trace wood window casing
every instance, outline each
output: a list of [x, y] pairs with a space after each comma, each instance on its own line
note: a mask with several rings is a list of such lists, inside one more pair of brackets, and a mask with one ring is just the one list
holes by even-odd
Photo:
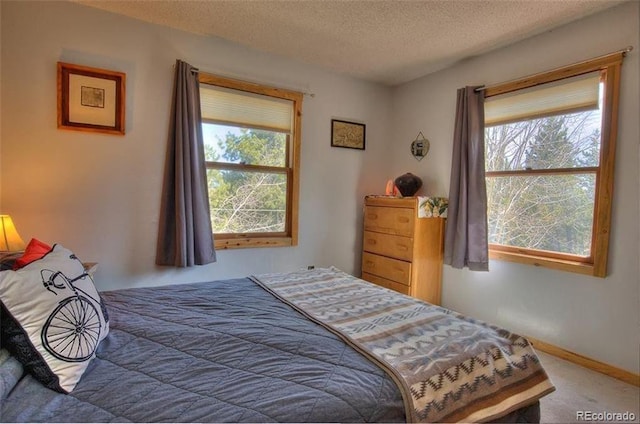
[[617, 137], [618, 109], [620, 90], [620, 74], [624, 52], [619, 52], [560, 68], [491, 87], [485, 88], [485, 98], [496, 96], [596, 71], [600, 71], [604, 84], [604, 89], [599, 166], [577, 170], [553, 169], [544, 169], [516, 171], [498, 171], [486, 172], [487, 177], [493, 177], [522, 174], [555, 175], [565, 172], [576, 172], [594, 173], [596, 178], [593, 225], [590, 254], [586, 257], [561, 253], [494, 244], [489, 244], [489, 252], [490, 258], [534, 265], [599, 277], [606, 277], [607, 271], [608, 249], [611, 224], [611, 215], [614, 179], [615, 146]]
[[[223, 249], [296, 246], [298, 242], [298, 226], [300, 162], [301, 130], [302, 104], [303, 94], [295, 91], [265, 86], [259, 84], [227, 78], [200, 72], [199, 77], [200, 83], [292, 101], [293, 111], [292, 132], [287, 136], [286, 151], [286, 164], [283, 168], [267, 166], [238, 163], [205, 162], [207, 168], [223, 169], [237, 171], [280, 173], [286, 175], [287, 181], [285, 230], [281, 232], [255, 233], [215, 233], [214, 244], [216, 249]], [[228, 124], [228, 122], [210, 122], [221, 124]], [[208, 122], [204, 118], [202, 122]]]

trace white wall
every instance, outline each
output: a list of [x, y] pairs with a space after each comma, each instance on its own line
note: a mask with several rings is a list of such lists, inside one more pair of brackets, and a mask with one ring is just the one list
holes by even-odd
[[[133, 20], [77, 4], [62, 2], [2, 2], [2, 118], [1, 149], [2, 212], [11, 214], [25, 242], [34, 237], [50, 243], [58, 242], [72, 249], [83, 260], [100, 262], [96, 284], [102, 289], [208, 280], [295, 269], [311, 264], [318, 266], [335, 265], [348, 272], [359, 272], [362, 196], [384, 186], [387, 176], [380, 173], [390, 135], [390, 88], [341, 76], [213, 38], [199, 36]], [[219, 251], [217, 263], [189, 270], [155, 267], [154, 262], [174, 63], [176, 59], [184, 60], [204, 71], [316, 93], [314, 98], [306, 97], [303, 102], [299, 247]], [[56, 129], [56, 65], [57, 60], [126, 72], [126, 135], [122, 137]], [[330, 147], [330, 119], [335, 117], [367, 123], [366, 151]]]
[[[460, 63], [448, 69], [401, 86], [395, 90], [393, 99], [394, 131], [394, 174], [408, 170], [422, 176], [426, 183], [426, 192], [433, 194], [448, 194], [455, 110], [456, 90], [466, 85], [491, 85], [595, 57], [632, 45], [635, 49], [625, 58], [622, 70], [619, 134], [617, 145], [615, 184], [609, 266], [609, 276], [603, 279], [500, 261], [491, 261], [488, 273], [455, 270], [446, 265], [444, 270], [443, 304], [447, 307], [636, 373], [639, 369], [640, 324], [639, 179], [639, 122], [640, 110], [639, 63], [640, 49], [639, 40], [640, 2], [631, 2], [505, 48]], [[431, 153], [421, 162], [416, 162], [409, 154], [409, 145], [419, 130], [431, 141]]]

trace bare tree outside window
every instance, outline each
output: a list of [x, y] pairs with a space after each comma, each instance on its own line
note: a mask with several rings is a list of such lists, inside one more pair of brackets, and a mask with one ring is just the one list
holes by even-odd
[[[490, 175], [487, 179], [489, 235], [490, 243], [585, 256], [590, 255], [593, 224], [596, 176], [600, 150], [600, 110], [529, 120], [489, 127], [485, 129], [486, 168]], [[491, 171], [504, 171], [495, 175]]]
[[[267, 172], [248, 169], [234, 170], [209, 168], [207, 172], [212, 225], [214, 233], [244, 233], [285, 232], [287, 181], [285, 168], [271, 172]], [[232, 128], [236, 131], [227, 131], [225, 135], [214, 140], [208, 139], [205, 143], [205, 154], [207, 161], [246, 164], [258, 164], [275, 168], [283, 167], [286, 156], [286, 134], [269, 131]], [[205, 126], [214, 126], [223, 131], [229, 127], [206, 123]]]

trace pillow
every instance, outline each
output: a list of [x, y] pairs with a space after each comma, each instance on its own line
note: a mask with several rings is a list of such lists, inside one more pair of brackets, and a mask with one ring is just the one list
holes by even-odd
[[17, 270], [38, 259], [40, 259], [51, 250], [51, 246], [36, 239], [32, 238], [26, 248], [23, 255], [19, 258], [18, 258], [13, 266], [13, 270]]
[[2, 334], [6, 348], [23, 364], [24, 368], [45, 386], [63, 393], [72, 391], [93, 358], [99, 343], [108, 334], [109, 326], [102, 312], [104, 306], [90, 276], [86, 273], [82, 262], [70, 251], [56, 244], [53, 249], [39, 260], [33, 262], [16, 271], [0, 271], [0, 298], [2, 310]]
[[16, 261], [22, 256], [23, 252], [2, 252], [0, 255], [0, 271], [9, 270], [13, 269]]

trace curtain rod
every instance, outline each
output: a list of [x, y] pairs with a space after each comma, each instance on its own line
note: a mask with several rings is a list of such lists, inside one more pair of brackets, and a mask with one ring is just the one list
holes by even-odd
[[[301, 93], [305, 96], [308, 96], [312, 98], [316, 97], [315, 96], [315, 93], [311, 92], [303, 91], [296, 89], [289, 88], [283, 87], [279, 87], [279, 88], [302, 92]], [[191, 72], [195, 74], [199, 73], [200, 71], [198, 68], [192, 67]], [[265, 84], [253, 81], [247, 81], [245, 82], [250, 82], [256, 84], [260, 84], [267, 85]], [[235, 77], [230, 77], [225, 75], [224, 77], [238, 79]], [[174, 70], [175, 68], [175, 63], [173, 66]]]
[[[569, 65], [560, 67], [549, 71], [545, 71], [544, 74], [554, 71], [558, 69], [566, 68], [568, 66], [574, 66], [593, 61], [605, 58], [614, 55], [622, 53], [623, 56], [627, 56], [625, 55], [633, 50], [633, 46], [629, 45], [626, 48], [603, 55], [590, 59], [579, 62]], [[479, 87], [474, 90], [476, 92], [484, 91], [500, 85], [508, 84], [511, 81], [503, 83], [497, 84], [490, 86], [483, 86], [485, 85]], [[535, 74], [525, 77], [526, 78], [530, 78], [535, 76], [539, 74]], [[512, 81], [517, 81], [523, 79], [522, 77]]]

